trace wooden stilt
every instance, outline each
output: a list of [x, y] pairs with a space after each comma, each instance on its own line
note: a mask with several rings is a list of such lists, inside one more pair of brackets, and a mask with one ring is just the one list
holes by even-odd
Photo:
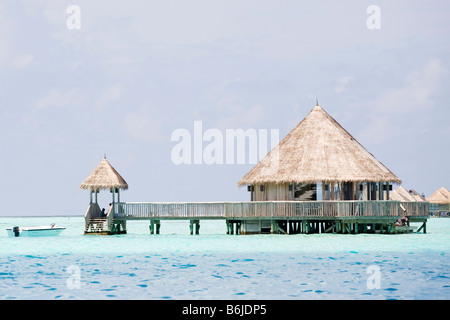
[[388, 224], [388, 232], [389, 234], [394, 233], [394, 224], [392, 223], [390, 224]]
[[150, 220], [149, 231], [150, 229], [150, 234], [154, 234], [154, 221], [152, 220]]
[[193, 235], [195, 233], [197, 236], [199, 233], [200, 225], [200, 221], [198, 220], [190, 220], [190, 227], [189, 225], [190, 230], [190, 234]]
[[155, 232], [156, 234], [160, 234], [160, 220], [154, 220], [155, 228]]
[[195, 225], [195, 234], [197, 235], [199, 234], [200, 226], [200, 221], [198, 220], [196, 220]]
[[416, 232], [419, 232], [423, 230], [423, 233], [426, 233], [426, 221], [423, 222], [423, 223]]
[[333, 232], [334, 226], [334, 224], [332, 223], [328, 223], [326, 227], [327, 227], [324, 231], [324, 233]]

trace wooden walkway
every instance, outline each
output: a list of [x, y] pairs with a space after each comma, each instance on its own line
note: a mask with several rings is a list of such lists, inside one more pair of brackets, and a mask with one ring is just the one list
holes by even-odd
[[[367, 201], [252, 201], [250, 202], [210, 202], [188, 203], [134, 203], [126, 202], [114, 203], [110, 208], [106, 217], [97, 217], [98, 205], [92, 202], [85, 216], [85, 234], [111, 234], [126, 233], [126, 220], [148, 220], [150, 224], [150, 233], [159, 233], [162, 220], [188, 220], [191, 234], [199, 234], [200, 220], [211, 219], [225, 219], [227, 234], [247, 234], [270, 233], [288, 234], [305, 233], [322, 233], [326, 232], [335, 233], [397, 233], [412, 232], [409, 222], [422, 222], [419, 231], [426, 232], [426, 222], [429, 216], [428, 202]], [[395, 225], [398, 219], [408, 216], [408, 224], [400, 228]]]

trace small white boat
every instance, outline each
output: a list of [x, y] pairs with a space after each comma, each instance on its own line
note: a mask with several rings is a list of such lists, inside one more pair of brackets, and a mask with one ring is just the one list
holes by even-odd
[[64, 227], [59, 227], [54, 224], [52, 224], [49, 226], [25, 227], [20, 227], [16, 226], [11, 228], [6, 229], [9, 237], [29, 237], [50, 236], [56, 236], [62, 233], [66, 228]]

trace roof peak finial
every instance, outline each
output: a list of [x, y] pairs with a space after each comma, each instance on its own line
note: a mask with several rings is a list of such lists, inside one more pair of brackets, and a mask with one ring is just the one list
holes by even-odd
[[106, 159], [106, 153], [104, 153], [104, 159]]
[[316, 96], [316, 106], [319, 106], [318, 102], [318, 98]]

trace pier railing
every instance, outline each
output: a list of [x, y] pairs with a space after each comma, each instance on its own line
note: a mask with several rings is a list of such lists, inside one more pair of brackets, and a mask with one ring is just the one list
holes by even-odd
[[115, 203], [113, 207], [115, 218], [135, 219], [170, 218], [176, 219], [199, 218], [267, 218], [312, 217], [361, 217], [365, 216], [372, 217], [424, 216], [428, 216], [428, 202], [373, 201], [254, 201], [250, 202], [209, 202], [187, 203], [135, 203], [125, 202]]
[[113, 224], [114, 216], [114, 211], [115, 213], [114, 207], [118, 205], [113, 203], [110, 207], [106, 216], [106, 221], [108, 230], [111, 230], [111, 228]]
[[99, 216], [100, 210], [101, 212], [99, 205], [96, 203], [90, 203], [87, 210], [85, 214], [85, 230], [88, 228], [89, 222], [91, 218], [95, 218]]

